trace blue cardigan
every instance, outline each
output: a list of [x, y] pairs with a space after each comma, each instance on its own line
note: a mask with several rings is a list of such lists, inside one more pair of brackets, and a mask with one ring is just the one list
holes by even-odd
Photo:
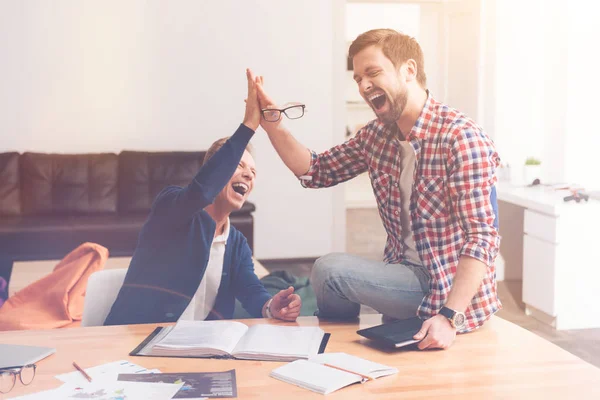
[[[148, 219], [142, 228], [136, 248], [123, 285], [104, 323], [110, 325], [172, 322], [177, 321], [186, 308], [197, 289], [205, 272], [216, 227], [216, 223], [204, 209], [228, 183], [236, 169], [246, 147], [254, 132], [242, 124], [234, 134], [201, 169], [189, 185], [184, 188], [171, 186], [164, 189], [156, 198]], [[261, 317], [263, 304], [271, 297], [255, 274], [251, 251], [244, 236], [231, 225], [225, 251], [221, 282], [214, 307], [207, 319], [232, 319], [236, 297], [251, 316]]]

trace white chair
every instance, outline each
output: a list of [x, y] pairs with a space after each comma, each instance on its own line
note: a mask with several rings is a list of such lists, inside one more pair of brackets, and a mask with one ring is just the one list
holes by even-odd
[[102, 326], [122, 286], [127, 271], [126, 267], [121, 269], [111, 269], [99, 271], [94, 273], [89, 277], [87, 285], [81, 326]]

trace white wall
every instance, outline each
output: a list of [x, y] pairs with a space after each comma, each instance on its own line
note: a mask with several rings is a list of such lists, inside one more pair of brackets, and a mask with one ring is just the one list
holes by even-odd
[[[561, 50], [566, 42], [562, 36], [562, 24], [559, 17], [547, 3], [542, 0], [531, 0], [524, 2], [514, 0], [496, 1], [496, 34], [495, 74], [496, 90], [495, 94], [496, 126], [496, 142], [503, 161], [511, 165], [513, 179], [518, 181], [522, 174], [522, 167], [526, 158], [531, 156], [547, 161], [558, 161], [557, 165], [563, 164], [559, 159], [564, 150], [560, 138], [564, 125], [563, 115], [566, 104], [564, 60], [565, 52]], [[550, 171], [551, 164], [547, 162], [545, 178], [561, 179], [555, 171]]]
[[563, 132], [566, 143], [565, 166], [564, 176], [567, 181], [578, 183], [589, 189], [600, 190], [600, 178], [598, 174], [599, 168], [597, 162], [600, 145], [600, 124], [598, 124], [598, 96], [600, 92], [600, 59], [597, 54], [598, 40], [600, 36], [600, 27], [597, 16], [600, 12], [600, 4], [581, 0], [570, 1], [566, 18], [568, 22], [568, 36], [569, 40], [567, 70], [568, 81], [566, 90], [568, 101], [566, 113], [566, 123]]
[[[346, 41], [344, 31], [346, 14], [345, 4], [345, 0], [333, 0], [333, 46], [332, 91], [334, 99], [332, 112], [333, 122], [332, 130], [333, 134], [332, 146], [345, 140], [347, 117], [345, 103], [345, 75], [341, 72], [346, 70], [347, 66], [347, 54]], [[332, 245], [331, 247], [333, 251], [346, 251], [346, 221], [345, 192], [342, 185], [331, 189], [333, 196], [333, 200], [330, 204], [332, 208]]]
[[481, 38], [480, 31], [480, 0], [475, 0], [448, 1], [444, 6], [444, 14], [445, 56], [443, 60], [446, 70], [446, 91], [444, 100], [448, 105], [461, 111], [476, 121], [480, 120], [478, 99], [480, 88], [480, 42]]
[[419, 31], [416, 37], [424, 53], [425, 68], [427, 79], [427, 87], [434, 98], [440, 101], [446, 101], [446, 75], [445, 54], [447, 45], [443, 22], [443, 4], [434, 2], [422, 2], [420, 5], [420, 12]]
[[495, 133], [494, 137], [503, 160], [511, 165], [513, 180], [519, 180], [525, 158], [531, 155], [542, 159], [542, 180], [548, 183], [565, 182], [571, 184], [580, 184], [589, 189], [600, 189], [600, 181], [597, 176], [597, 170], [590, 161], [596, 158], [596, 149], [600, 147], [600, 135], [593, 117], [597, 112], [596, 97], [600, 90], [600, 84], [597, 72], [600, 64], [592, 49], [596, 47], [595, 38], [600, 37], [600, 29], [595, 18], [600, 8], [596, 3], [580, 0], [566, 2], [558, 0], [501, 0], [482, 0], [494, 6], [496, 29], [496, 52], [487, 60], [495, 65], [495, 89], [485, 96], [487, 103], [493, 104], [495, 111], [494, 125]]
[[[205, 150], [215, 139], [232, 133], [242, 120], [246, 87], [244, 69], [248, 67], [265, 76], [266, 89], [280, 102], [301, 101], [307, 104], [308, 113], [303, 119], [288, 123], [295, 135], [306, 145], [317, 150], [323, 150], [344, 139], [343, 90], [334, 76], [344, 74], [343, 54], [333, 46], [342, 46], [337, 32], [343, 32], [343, 21], [334, 15], [345, 6], [343, 1], [216, 0], [167, 2], [155, 0], [103, 1], [64, 0], [51, 2], [39, 0], [24, 2], [2, 2], [0, 9], [0, 136], [0, 151], [81, 152], [120, 151], [124, 149], [147, 150]], [[259, 131], [253, 140], [259, 179], [251, 198], [257, 205], [255, 220], [256, 256], [262, 258], [311, 257], [344, 248], [344, 218], [336, 209], [343, 209], [343, 199], [335, 189], [311, 191], [302, 188], [276, 155], [263, 132]]]

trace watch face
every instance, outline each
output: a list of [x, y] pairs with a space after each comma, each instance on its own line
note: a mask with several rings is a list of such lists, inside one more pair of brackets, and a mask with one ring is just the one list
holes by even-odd
[[464, 314], [459, 312], [457, 312], [454, 317], [454, 323], [457, 328], [460, 328], [464, 326], [466, 322], [466, 318]]

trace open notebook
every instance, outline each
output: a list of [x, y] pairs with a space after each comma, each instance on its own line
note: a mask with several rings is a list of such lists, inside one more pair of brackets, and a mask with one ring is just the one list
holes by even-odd
[[329, 335], [317, 327], [282, 326], [263, 324], [258, 324], [251, 327], [237, 321], [179, 321], [175, 326], [159, 327], [135, 349], [129, 354], [133, 356], [196, 357], [200, 358], [209, 357], [231, 358], [253, 360], [278, 361], [291, 361], [299, 359], [306, 359], [324, 351]]
[[287, 364], [272, 371], [270, 376], [288, 383], [323, 394], [328, 394], [352, 384], [362, 382], [368, 379], [373, 379], [397, 373], [397, 369], [344, 353], [327, 353], [314, 356], [307, 360], [298, 360]]

